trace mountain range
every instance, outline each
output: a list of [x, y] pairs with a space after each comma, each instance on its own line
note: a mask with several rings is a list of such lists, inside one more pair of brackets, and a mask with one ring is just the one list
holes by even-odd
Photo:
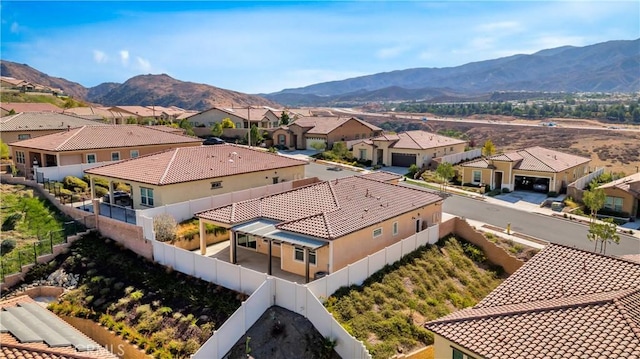
[[116, 105], [147, 105], [176, 106], [192, 110], [203, 110], [216, 106], [232, 106], [263, 105], [277, 107], [281, 105], [292, 106], [310, 106], [333, 105], [388, 101], [478, 101], [496, 98], [495, 93], [500, 92], [520, 93], [513, 96], [523, 98], [522, 92], [538, 93], [543, 92], [640, 92], [640, 39], [611, 41], [582, 47], [565, 46], [540, 51], [530, 55], [523, 54], [446, 68], [419, 68], [400, 70], [323, 83], [267, 94], [250, 95], [209, 85], [177, 80], [165, 74], [136, 76], [123, 83], [105, 83], [89, 88], [62, 78], [52, 77], [26, 65], [2, 60], [0, 66], [0, 74], [48, 86], [60, 88], [76, 99], [107, 106]]

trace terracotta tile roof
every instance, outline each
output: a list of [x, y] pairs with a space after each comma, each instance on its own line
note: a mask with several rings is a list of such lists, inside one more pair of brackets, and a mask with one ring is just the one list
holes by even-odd
[[[165, 151], [90, 169], [85, 173], [156, 185], [163, 185], [217, 178], [239, 174], [270, 170], [287, 167], [304, 165], [308, 162], [279, 155], [230, 144], [209, 146], [197, 146], [176, 148]], [[174, 135], [169, 133], [165, 135]]]
[[413, 131], [402, 132], [397, 134], [398, 138], [397, 142], [396, 142], [390, 146], [391, 148], [404, 149], [418, 149], [418, 150], [434, 148], [459, 144], [466, 143], [466, 141], [449, 137], [439, 135], [424, 131], [417, 130]]
[[590, 159], [540, 147], [533, 147], [508, 153], [494, 155], [487, 158], [469, 162], [462, 164], [462, 167], [487, 168], [492, 160], [500, 161], [515, 162], [513, 168], [522, 170], [544, 172], [560, 172], [578, 165], [588, 163]]
[[465, 309], [428, 323], [427, 328], [474, 353], [485, 358], [570, 358], [628, 358], [640, 355], [640, 263], [593, 253], [559, 245], [551, 244], [536, 255], [473, 308]]
[[626, 192], [629, 192], [634, 194], [640, 198], [640, 192], [634, 188], [640, 188], [639, 183], [640, 185], [640, 172], [639, 172], [611, 182], [600, 185], [598, 188], [616, 188]]
[[360, 177], [368, 178], [369, 179], [383, 182], [387, 182], [395, 180], [398, 180], [403, 178], [403, 176], [398, 174], [386, 171], [382, 171], [381, 170], [373, 172], [366, 174], [360, 175]]
[[121, 112], [111, 111], [107, 108], [95, 107], [78, 107], [76, 108], [72, 108], [65, 110], [65, 113], [69, 113], [84, 117], [95, 117], [112, 119], [117, 118], [123, 118], [123, 113]]
[[372, 138], [372, 141], [396, 141], [400, 139], [401, 138], [397, 135], [399, 134], [391, 134], [383, 133], [382, 135]]
[[[152, 109], [142, 106], [114, 106], [109, 108], [111, 111], [118, 112], [125, 112], [125, 117], [127, 113], [132, 115], [136, 115], [142, 117], [153, 117], [154, 113]], [[162, 112], [156, 111], [154, 116], [159, 116]]]
[[354, 176], [342, 179], [321, 182], [282, 193], [247, 201], [239, 202], [226, 206], [198, 213], [198, 217], [232, 225], [258, 218], [265, 218], [281, 221], [275, 228], [326, 239], [334, 239], [368, 227], [410, 211], [441, 201], [441, 197], [435, 194], [399, 186], [366, 178], [366, 176]]
[[[60, 323], [64, 324], [75, 333], [75, 337], [81, 337], [95, 344], [95, 350], [79, 351], [75, 349], [72, 345], [51, 347], [44, 342], [21, 343], [18, 339], [9, 332], [4, 332], [0, 333], [0, 358], [11, 358], [20, 359], [24, 358], [41, 359], [105, 359], [115, 359], [118, 357], [99, 344], [94, 342], [72, 326], [67, 324], [60, 318]], [[19, 296], [0, 302], [0, 308], [4, 309], [17, 306], [21, 303], [36, 303], [33, 299], [27, 296]]]
[[69, 151], [95, 149], [122, 148], [137, 146], [164, 144], [173, 144], [180, 145], [202, 143], [201, 139], [189, 136], [177, 134], [157, 129], [152, 126], [126, 125], [103, 125], [101, 126], [85, 126], [34, 138], [20, 141], [13, 143], [16, 146], [51, 151]]
[[382, 131], [379, 127], [373, 125], [354, 117], [334, 117], [302, 117], [296, 120], [291, 125], [297, 125], [303, 128], [310, 128], [305, 134], [313, 134], [326, 135], [330, 133], [340, 126], [351, 120], [356, 121], [367, 127], [373, 131]]
[[50, 103], [20, 103], [2, 102], [0, 106], [3, 110], [9, 111], [13, 110], [17, 113], [26, 112], [53, 112], [62, 113], [64, 110]]
[[84, 126], [104, 126], [105, 122], [89, 120], [73, 115], [49, 112], [26, 112], [0, 118], [0, 128], [4, 131], [23, 131], [52, 130], [67, 130], [69, 125], [72, 129]]

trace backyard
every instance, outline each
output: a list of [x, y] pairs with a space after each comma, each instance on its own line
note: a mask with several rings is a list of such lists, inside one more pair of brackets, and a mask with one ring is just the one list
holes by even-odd
[[395, 264], [384, 268], [368, 279], [363, 285], [340, 289], [326, 300], [325, 306], [348, 332], [364, 342], [374, 358], [387, 358], [433, 344], [433, 334], [424, 328], [424, 323], [460, 309], [474, 305], [502, 282], [503, 278], [501, 268], [491, 266], [486, 260], [482, 251], [470, 244], [452, 237], [448, 237], [439, 241], [437, 245], [429, 246], [416, 251]]

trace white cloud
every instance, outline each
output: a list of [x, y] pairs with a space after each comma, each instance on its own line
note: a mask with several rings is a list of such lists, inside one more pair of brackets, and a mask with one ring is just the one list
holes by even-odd
[[128, 65], [129, 57], [129, 51], [127, 50], [122, 50], [119, 52], [121, 61], [124, 66], [126, 66]]
[[18, 33], [20, 31], [20, 27], [18, 23], [17, 22], [13, 22], [11, 25], [10, 30], [12, 33]]
[[151, 68], [151, 65], [149, 61], [145, 59], [140, 57], [136, 57], [136, 59], [138, 66], [142, 71], [149, 72]]
[[499, 22], [495, 22], [478, 25], [477, 30], [479, 31], [490, 32], [494, 32], [498, 31], [502, 32], [504, 31], [508, 31], [512, 32], [521, 30], [522, 27], [520, 23], [513, 21], [503, 21]]
[[93, 58], [95, 62], [100, 64], [102, 63], [106, 63], [108, 60], [107, 56], [103, 51], [97, 50], [93, 50]]
[[380, 49], [376, 52], [376, 57], [382, 59], [386, 59], [393, 58], [397, 57], [408, 50], [408, 46], [395, 46], [397, 47], [393, 47]]

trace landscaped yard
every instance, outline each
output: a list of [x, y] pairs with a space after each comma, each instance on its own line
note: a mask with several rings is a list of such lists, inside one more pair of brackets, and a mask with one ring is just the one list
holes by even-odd
[[102, 324], [157, 358], [188, 358], [211, 336], [214, 330], [221, 326], [247, 296], [214, 284], [176, 272], [140, 257], [112, 241], [92, 232], [73, 244], [69, 252], [58, 257], [53, 264], [37, 266], [28, 280], [35, 280], [38, 276], [45, 277], [59, 267], [67, 273], [79, 276], [78, 288], [68, 291], [56, 302], [50, 304], [50, 309], [57, 314], [91, 319]]
[[502, 282], [501, 269], [492, 270], [484, 259], [484, 254], [474, 246], [451, 237], [441, 240], [437, 245], [425, 247], [411, 254], [392, 266], [388, 266], [372, 276], [360, 287], [342, 288], [327, 299], [325, 306], [344, 327], [353, 335], [364, 342], [374, 358], [388, 358], [401, 352], [406, 353], [433, 343], [433, 334], [423, 328], [424, 323], [454, 311], [474, 305]]

